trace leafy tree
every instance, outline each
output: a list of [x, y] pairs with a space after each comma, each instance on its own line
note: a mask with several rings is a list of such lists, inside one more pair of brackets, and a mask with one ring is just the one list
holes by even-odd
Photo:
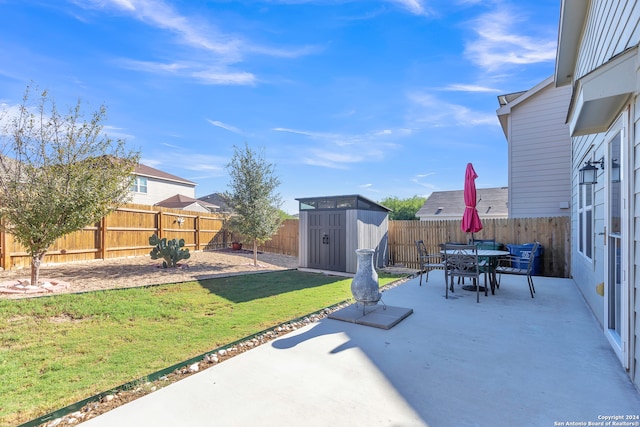
[[293, 215], [292, 215], [281, 209], [279, 209], [279, 213], [281, 220], [291, 219], [295, 219], [297, 217]]
[[139, 159], [138, 153], [126, 151], [124, 140], [113, 140], [103, 133], [101, 124], [106, 116], [106, 109], [103, 105], [86, 120], [80, 109], [80, 101], [65, 114], [59, 112], [54, 102], [44, 90], [39, 96], [28, 86], [22, 102], [15, 112], [6, 108], [0, 115], [0, 214], [2, 229], [12, 234], [17, 241], [25, 247], [31, 258], [31, 284], [38, 285], [40, 265], [49, 247], [60, 237], [93, 224], [128, 200], [133, 170]]
[[275, 169], [273, 165], [266, 162], [263, 155], [253, 152], [245, 142], [244, 148], [234, 147], [234, 154], [230, 162], [227, 166], [231, 179], [229, 186], [230, 190], [224, 193], [224, 198], [235, 214], [230, 221], [230, 227], [243, 236], [253, 240], [253, 255], [254, 266], [257, 266], [257, 245], [267, 240], [276, 233], [282, 221], [280, 207], [282, 203], [280, 195], [275, 192], [280, 183], [279, 179], [275, 175]]
[[394, 220], [413, 220], [417, 219], [416, 214], [424, 204], [427, 198], [416, 196], [406, 199], [400, 199], [396, 197], [389, 197], [379, 202], [381, 204], [393, 210], [390, 212], [389, 219]]

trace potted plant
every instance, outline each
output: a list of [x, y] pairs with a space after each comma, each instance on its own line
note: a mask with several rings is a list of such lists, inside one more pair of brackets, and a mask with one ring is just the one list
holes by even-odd
[[232, 241], [232, 249], [235, 250], [241, 250], [242, 248], [242, 243], [234, 241], [233, 243]]

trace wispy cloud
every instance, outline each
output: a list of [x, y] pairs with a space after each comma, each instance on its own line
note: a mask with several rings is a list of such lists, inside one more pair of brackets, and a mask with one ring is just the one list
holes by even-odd
[[425, 2], [421, 0], [387, 0], [388, 2], [399, 5], [413, 14], [420, 15], [427, 15], [427, 10], [424, 4]]
[[197, 80], [205, 84], [226, 85], [255, 85], [257, 80], [254, 74], [248, 71], [228, 69], [231, 65], [243, 62], [246, 55], [255, 54], [281, 58], [295, 58], [320, 52], [323, 48], [316, 46], [288, 47], [259, 45], [238, 35], [226, 33], [199, 17], [190, 17], [181, 13], [172, 6], [160, 0], [74, 0], [78, 7], [114, 11], [123, 14], [150, 26], [167, 32], [178, 43], [184, 46], [189, 51], [183, 52], [174, 48], [164, 50], [176, 56], [190, 57], [190, 61], [141, 61], [133, 59], [123, 59], [119, 62], [126, 68], [149, 73], [167, 73]]
[[396, 133], [392, 130], [375, 131], [361, 134], [349, 134], [316, 132], [284, 128], [275, 128], [272, 130], [304, 136], [317, 144], [308, 148], [303, 152], [301, 162], [311, 165], [336, 169], [347, 169], [351, 164], [382, 160], [389, 151], [397, 148], [398, 144], [394, 143], [392, 137], [405, 135], [404, 130]]
[[[552, 36], [552, 32], [538, 37], [523, 35], [517, 28], [524, 22], [523, 18], [506, 10], [500, 10], [482, 15], [472, 22], [473, 31], [478, 35], [476, 40], [468, 43], [465, 49], [465, 56], [485, 70], [491, 72], [498, 70], [507, 65], [518, 65], [554, 61], [556, 52], [556, 39]], [[529, 33], [532, 28], [528, 27]]]
[[246, 72], [235, 72], [226, 68], [217, 66], [208, 68], [208, 64], [188, 63], [165, 63], [122, 59], [117, 62], [122, 68], [150, 73], [191, 77], [205, 84], [216, 85], [254, 85], [257, 79], [253, 74]]
[[441, 89], [444, 91], [472, 92], [485, 93], [495, 93], [500, 94], [505, 92], [502, 90], [485, 86], [464, 84], [452, 84]]
[[226, 124], [222, 122], [213, 120], [207, 119], [207, 123], [208, 122], [214, 126], [221, 128], [233, 133], [240, 134], [242, 135], [243, 133], [240, 129], [231, 125]]
[[168, 150], [161, 153], [152, 154], [152, 157], [144, 157], [141, 161], [141, 163], [163, 170], [171, 170], [171, 165], [180, 164], [182, 168], [190, 172], [190, 176], [184, 176], [184, 178], [193, 180], [197, 179], [203, 179], [226, 176], [226, 165], [229, 160], [218, 156], [213, 156], [200, 153], [196, 155], [192, 152], [184, 150]]
[[287, 128], [282, 128], [278, 127], [273, 129], [274, 131], [290, 133], [308, 136], [313, 136], [313, 134], [309, 132], [305, 131], [298, 130]]
[[411, 120], [416, 123], [434, 127], [455, 126], [470, 126], [489, 125], [494, 126], [498, 124], [494, 112], [488, 113], [475, 111], [463, 105], [446, 102], [428, 93], [417, 92], [409, 94], [409, 100], [414, 104], [411, 113]]
[[[434, 172], [429, 172], [431, 173], [418, 174], [409, 180], [415, 184], [423, 188], [430, 190], [432, 192], [438, 190], [437, 186], [431, 182], [424, 180], [430, 176], [434, 176], [437, 174]], [[424, 196], [427, 197], [429, 196]]]

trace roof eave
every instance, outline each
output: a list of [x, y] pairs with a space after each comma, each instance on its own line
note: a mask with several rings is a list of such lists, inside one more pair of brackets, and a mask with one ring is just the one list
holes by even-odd
[[562, 0], [558, 36], [558, 42], [556, 58], [556, 64], [554, 76], [556, 86], [563, 86], [571, 83], [574, 77], [574, 73], [580, 41], [585, 22], [586, 14], [589, 8], [590, 0]]

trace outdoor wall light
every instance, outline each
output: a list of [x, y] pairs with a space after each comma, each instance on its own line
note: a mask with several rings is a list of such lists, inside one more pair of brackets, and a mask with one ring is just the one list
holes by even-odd
[[598, 167], [595, 165], [599, 165], [600, 169], [604, 169], [604, 158], [599, 159], [601, 160], [595, 161], [588, 160], [590, 161], [585, 162], [585, 166], [579, 170], [579, 185], [593, 184], [597, 184], [597, 173]]
[[180, 227], [181, 227], [184, 222], [185, 221], [183, 217], [178, 217], [176, 221]]

